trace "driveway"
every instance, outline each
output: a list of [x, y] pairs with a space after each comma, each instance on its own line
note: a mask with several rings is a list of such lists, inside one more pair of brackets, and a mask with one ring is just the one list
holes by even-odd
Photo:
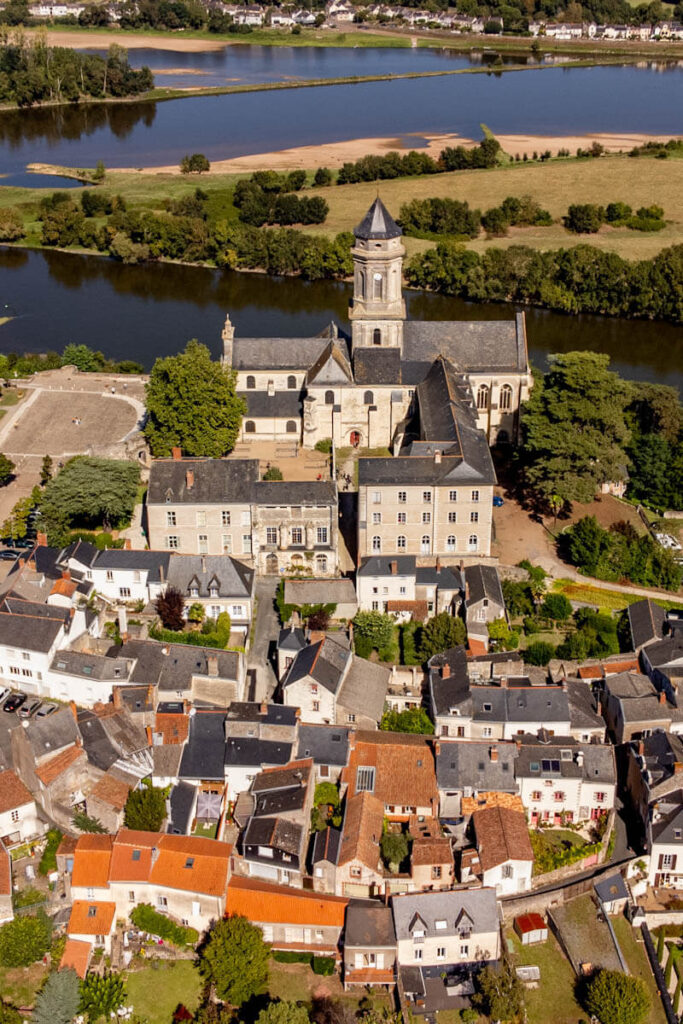
[[248, 671], [250, 679], [248, 694], [248, 700], [264, 701], [272, 699], [278, 680], [273, 667], [275, 655], [275, 649], [280, 627], [279, 619], [275, 604], [275, 595], [279, 581], [277, 577], [266, 576], [257, 579], [255, 594], [257, 602], [256, 616], [254, 625], [253, 642], [248, 658]]

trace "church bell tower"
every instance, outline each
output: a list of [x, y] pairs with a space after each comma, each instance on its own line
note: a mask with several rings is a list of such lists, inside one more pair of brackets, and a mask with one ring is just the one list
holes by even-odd
[[401, 241], [402, 232], [378, 196], [361, 222], [354, 230], [355, 242], [352, 252], [354, 268], [354, 292], [349, 314], [352, 327], [352, 348], [387, 347], [402, 349], [403, 325], [406, 315], [402, 291], [402, 263], [405, 251]]

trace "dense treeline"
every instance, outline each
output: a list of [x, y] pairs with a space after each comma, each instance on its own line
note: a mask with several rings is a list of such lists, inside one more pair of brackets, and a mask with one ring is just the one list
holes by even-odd
[[443, 240], [436, 248], [412, 257], [405, 269], [406, 280], [415, 287], [431, 289], [473, 301], [523, 302], [571, 313], [588, 312], [614, 316], [664, 319], [683, 324], [683, 244], [669, 247], [650, 260], [630, 262], [615, 254], [584, 244], [569, 249], [541, 252], [522, 245], [511, 246], [507, 249], [492, 248], [481, 254], [467, 250], [463, 245], [451, 240]]
[[627, 227], [633, 230], [650, 232], [662, 230], [665, 226], [663, 208], [655, 204], [639, 208], [634, 216], [631, 206], [622, 202], [612, 202], [605, 207], [594, 204], [573, 204], [569, 206], [567, 215], [563, 219], [566, 228], [575, 233], [596, 233], [604, 223], [613, 227]]
[[233, 204], [240, 210], [239, 219], [244, 223], [259, 227], [265, 224], [291, 225], [296, 224], [320, 224], [326, 219], [329, 209], [327, 202], [320, 196], [299, 196], [295, 194], [305, 183], [307, 174], [303, 171], [295, 171], [285, 175], [272, 171], [256, 172], [249, 180], [239, 181], [234, 189]]
[[501, 147], [496, 139], [487, 137], [477, 145], [469, 149], [462, 146], [445, 148], [436, 160], [427, 154], [412, 150], [405, 155], [393, 150], [384, 155], [368, 155], [354, 162], [346, 162], [338, 172], [337, 185], [350, 184], [361, 182], [392, 179], [400, 177], [439, 173], [457, 170], [477, 168], [490, 168], [496, 165]]
[[132, 360], [117, 361], [105, 357], [102, 352], [91, 349], [87, 345], [70, 343], [66, 345], [61, 354], [55, 351], [49, 351], [41, 354], [12, 352], [0, 355], [0, 378], [7, 379], [30, 376], [34, 373], [59, 368], [63, 366], [75, 366], [82, 372], [132, 373], [139, 374], [144, 372], [142, 365]]
[[607, 581], [627, 580], [639, 585], [659, 587], [675, 592], [681, 587], [682, 568], [677, 565], [671, 553], [655, 542], [649, 535], [639, 536], [633, 526], [626, 521], [616, 523], [608, 530], [601, 527], [594, 516], [587, 516], [580, 520], [562, 535], [560, 545], [561, 549], [570, 562], [588, 575]]
[[18, 35], [8, 39], [0, 48], [0, 102], [16, 102], [20, 107], [45, 102], [74, 102], [83, 97], [103, 98], [108, 96], [117, 98], [135, 95], [148, 91], [154, 84], [152, 73], [146, 66], [137, 71], [130, 67], [125, 49], [117, 46], [110, 47], [107, 58], [85, 54], [66, 48], [47, 46], [40, 34], [29, 41]]
[[527, 195], [521, 198], [509, 196], [497, 207], [490, 208], [483, 214], [478, 209], [472, 210], [467, 202], [450, 199], [434, 198], [412, 200], [401, 207], [399, 221], [405, 234], [418, 236], [443, 235], [461, 236], [476, 238], [482, 225], [489, 235], [506, 235], [509, 226], [552, 225], [552, 217]]

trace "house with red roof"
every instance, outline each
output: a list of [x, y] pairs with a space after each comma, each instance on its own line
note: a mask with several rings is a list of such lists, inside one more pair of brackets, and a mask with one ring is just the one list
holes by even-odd
[[38, 816], [36, 804], [31, 793], [15, 772], [10, 770], [0, 771], [0, 839], [7, 848], [39, 837], [48, 827]]

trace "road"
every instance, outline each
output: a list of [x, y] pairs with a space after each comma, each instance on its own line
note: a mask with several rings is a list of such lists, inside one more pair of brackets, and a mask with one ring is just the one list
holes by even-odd
[[274, 668], [275, 660], [275, 649], [280, 626], [275, 603], [275, 595], [279, 581], [277, 577], [265, 576], [257, 580], [255, 593], [257, 602], [257, 609], [254, 625], [253, 644], [248, 657], [248, 672], [251, 680], [247, 699], [259, 701], [271, 700], [278, 681]]

